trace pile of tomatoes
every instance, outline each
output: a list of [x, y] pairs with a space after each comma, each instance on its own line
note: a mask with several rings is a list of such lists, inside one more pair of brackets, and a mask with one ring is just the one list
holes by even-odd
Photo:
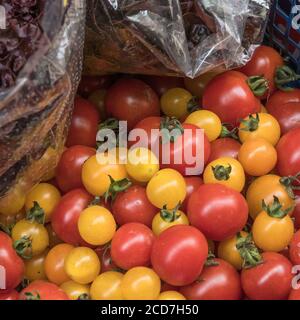
[[[14, 202], [5, 207], [0, 207], [0, 266], [4, 267], [6, 275], [5, 288], [0, 289], [0, 299], [48, 300], [55, 299], [129, 300], [133, 299], [164, 300], [239, 300], [243, 299], [260, 300], [300, 300], [299, 278], [300, 264], [300, 126], [300, 90], [285, 87], [296, 76], [274, 49], [262, 45], [256, 51], [251, 61], [242, 69], [220, 73], [210, 73], [193, 80], [189, 79], [148, 76], [126, 76], [83, 77], [75, 102], [75, 106], [65, 150], [54, 172], [48, 172], [44, 180], [26, 194], [17, 194]], [[97, 154], [96, 137], [99, 128], [111, 128], [118, 134], [118, 123], [127, 120], [128, 130], [142, 129], [149, 134], [141, 146], [134, 148], [131, 140], [127, 149], [116, 147], [116, 153], [124, 155], [128, 162], [98, 161], [100, 155], [104, 161], [107, 154]], [[197, 148], [195, 131], [200, 128], [204, 130], [202, 152], [205, 165], [203, 175], [185, 176], [186, 170], [196, 164], [187, 162], [175, 163], [176, 154], [184, 154], [187, 147]], [[180, 128], [180, 136], [162, 142], [161, 135], [150, 135], [151, 129]], [[168, 144], [171, 160], [166, 165], [150, 148], [157, 143], [163, 148]], [[137, 163], [130, 160], [133, 154], [151, 160]]]

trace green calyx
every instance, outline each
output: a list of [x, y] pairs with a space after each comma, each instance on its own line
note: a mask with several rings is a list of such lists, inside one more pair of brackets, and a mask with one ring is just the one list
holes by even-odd
[[20, 239], [16, 240], [13, 244], [13, 246], [17, 254], [23, 258], [27, 260], [32, 258], [32, 241], [29, 236], [24, 236]]
[[279, 67], [276, 69], [275, 78], [275, 83], [278, 89], [282, 90], [283, 91], [289, 91], [293, 89], [285, 86], [288, 83], [296, 81], [300, 79], [300, 75], [297, 75], [295, 71], [293, 69], [286, 65]]
[[216, 258], [214, 254], [215, 253], [213, 253], [210, 251], [209, 251], [206, 262], [205, 261], [205, 265], [206, 267], [217, 266], [219, 265], [219, 262], [215, 260]]
[[260, 97], [264, 96], [269, 89], [269, 84], [267, 80], [262, 76], [252, 76], [247, 79], [247, 83], [250, 88], [255, 96]]
[[162, 137], [162, 143], [164, 144], [171, 143], [169, 142], [174, 143], [177, 139], [178, 137], [183, 135], [184, 131], [184, 128], [183, 128], [181, 123], [177, 118], [173, 117], [166, 117], [161, 120], [160, 130]]
[[223, 125], [222, 123], [222, 128], [220, 136], [220, 138], [231, 138], [235, 140], [239, 140], [237, 133], [238, 132], [238, 128], [236, 127], [235, 126], [232, 130], [228, 129], [229, 124], [224, 123]]
[[[118, 140], [119, 134], [119, 122], [117, 119], [113, 118], [109, 118], [103, 122], [100, 123], [98, 127], [98, 130], [105, 130], [105, 129], [113, 131], [116, 137], [116, 142], [118, 147], [119, 138]], [[96, 145], [98, 149], [102, 144], [106, 142], [107, 141], [97, 141], [97, 143]]]
[[242, 131], [246, 131], [253, 132], [257, 130], [259, 126], [260, 118], [258, 112], [255, 116], [255, 117], [252, 115], [251, 114], [247, 120], [242, 120], [241, 123], [244, 126], [241, 129]]
[[236, 247], [243, 261], [243, 263], [242, 267], [246, 269], [254, 267], [262, 263], [263, 261], [258, 249], [255, 245], [252, 237], [251, 233], [244, 237], [239, 233], [237, 235], [237, 240]]
[[7, 234], [7, 235], [11, 236], [11, 233], [13, 228], [15, 224], [16, 223], [11, 224], [7, 226], [1, 223], [0, 224], [0, 230]]
[[40, 224], [44, 224], [45, 222], [45, 213], [43, 209], [40, 206], [38, 202], [34, 201], [33, 206], [28, 212], [27, 210], [26, 216], [26, 220], [30, 221], [31, 222], [36, 222]]
[[297, 186], [294, 185], [295, 183], [300, 184], [300, 172], [294, 176], [292, 176], [284, 177], [280, 178], [280, 182], [285, 188], [290, 198], [294, 200], [296, 198], [294, 192], [294, 190], [300, 190], [300, 186], [299, 185]]
[[191, 113], [196, 111], [200, 109], [199, 102], [199, 98], [195, 96], [188, 102], [187, 110], [189, 114], [190, 113]]
[[168, 210], [166, 205], [162, 207], [164, 208], [160, 210], [160, 217], [166, 222], [172, 223], [173, 222], [177, 220], [181, 215], [179, 211], [178, 211], [181, 205], [181, 203], [180, 203], [172, 210]]
[[76, 299], [79, 300], [91, 300], [89, 295], [85, 293], [83, 294], [82, 294]]
[[226, 167], [222, 165], [218, 165], [214, 167], [212, 167], [212, 170], [215, 178], [220, 181], [226, 181], [230, 179], [230, 175], [232, 171], [232, 169], [231, 165], [228, 165], [228, 167]]
[[114, 201], [118, 193], [122, 192], [128, 189], [132, 184], [132, 182], [127, 178], [120, 180], [117, 181], [115, 180], [110, 176], [109, 175], [110, 182], [110, 186], [106, 193], [105, 192], [104, 198], [105, 202], [108, 202], [109, 200]]
[[41, 300], [41, 299], [40, 295], [37, 291], [36, 294], [33, 294], [32, 292], [25, 292], [25, 300]]
[[262, 203], [262, 207], [265, 212], [271, 217], [281, 219], [288, 215], [288, 214], [292, 209], [293, 208], [289, 208], [285, 210], [282, 209], [282, 206], [278, 198], [279, 197], [273, 196], [274, 201], [273, 202], [272, 204], [268, 205], [267, 205], [263, 199]]

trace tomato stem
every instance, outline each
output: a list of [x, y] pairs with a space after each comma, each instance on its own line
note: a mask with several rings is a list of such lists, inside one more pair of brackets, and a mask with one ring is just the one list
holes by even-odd
[[280, 178], [280, 182], [285, 188], [287, 192], [291, 199], [295, 200], [296, 197], [294, 193], [294, 190], [300, 190], [300, 186], [297, 186], [293, 185], [296, 183], [300, 184], [300, 172], [294, 176], [289, 176]]
[[89, 295], [85, 293], [83, 294], [82, 294], [76, 299], [79, 300], [91, 300]]
[[33, 207], [26, 213], [26, 220], [30, 221], [31, 222], [36, 222], [40, 224], [44, 224], [45, 222], [45, 213], [43, 209], [44, 208], [41, 208], [38, 202], [34, 201], [33, 203]]
[[219, 261], [218, 263], [215, 259], [216, 258], [215, 254], [211, 251], [209, 251], [206, 262], [205, 261], [205, 265], [206, 267], [217, 266], [219, 265]]
[[23, 236], [21, 239], [17, 240], [13, 243], [13, 246], [18, 255], [27, 260], [32, 258], [32, 240], [27, 236]]
[[120, 180], [117, 181], [115, 180], [109, 175], [110, 182], [110, 186], [104, 196], [105, 202], [108, 202], [109, 198], [112, 201], [114, 201], [118, 193], [122, 192], [128, 189], [132, 184], [132, 182], [127, 178]]
[[248, 119], [240, 121], [243, 126], [240, 130], [245, 131], [253, 132], [257, 130], [259, 126], [260, 118], [258, 113], [256, 113], [255, 117], [252, 115], [250, 115]]
[[178, 119], [174, 117], [164, 117], [161, 121], [160, 130], [162, 138], [162, 144], [171, 143], [169, 142], [174, 143], [177, 139], [179, 136], [183, 135], [184, 131], [184, 129], [182, 125]]
[[262, 76], [252, 76], [247, 79], [247, 83], [250, 88], [255, 96], [260, 97], [264, 96], [269, 89], [269, 84], [267, 80]]
[[160, 214], [161, 218], [165, 221], [171, 223], [177, 220], [181, 215], [178, 211], [181, 205], [181, 202], [179, 202], [177, 206], [173, 209], [172, 210], [168, 210], [166, 205], [163, 206], [163, 209], [161, 209]]
[[188, 113], [192, 113], [200, 109], [199, 102], [199, 98], [197, 96], [193, 96], [195, 97], [192, 97], [190, 101], [189, 100], [187, 108], [188, 112]]
[[32, 292], [25, 292], [25, 300], [41, 300], [41, 299], [40, 295], [37, 291], [36, 294], [33, 294]]
[[212, 167], [212, 170], [215, 178], [220, 181], [226, 181], [230, 179], [230, 175], [232, 171], [232, 166], [230, 165], [227, 166], [229, 167], [226, 167], [222, 165], [218, 165], [214, 167]]
[[231, 138], [238, 141], [239, 139], [237, 135], [238, 129], [237, 127], [234, 127], [232, 130], [228, 129], [227, 125], [228, 127], [230, 124], [223, 123], [222, 126], [222, 130], [220, 136], [220, 138]]
[[276, 69], [275, 78], [275, 83], [278, 89], [285, 91], [292, 89], [288, 87], [285, 87], [286, 84], [299, 80], [300, 80], [300, 75], [297, 74], [293, 69], [286, 65], [279, 67]]
[[294, 208], [289, 208], [285, 210], [282, 209], [282, 206], [278, 198], [279, 197], [273, 196], [274, 201], [273, 202], [272, 204], [268, 205], [266, 204], [264, 200], [262, 200], [262, 207], [265, 212], [271, 217], [281, 219], [288, 215], [288, 213]]
[[262, 258], [258, 249], [255, 245], [252, 236], [251, 232], [245, 237], [242, 236], [240, 232], [237, 235], [237, 242], [236, 247], [239, 252], [240, 255], [243, 260], [243, 264], [242, 267], [246, 269], [254, 267], [262, 263]]

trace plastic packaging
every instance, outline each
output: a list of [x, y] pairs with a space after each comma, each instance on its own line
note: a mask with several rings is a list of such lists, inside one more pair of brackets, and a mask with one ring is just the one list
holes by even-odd
[[229, 69], [243, 65], [250, 59], [255, 47], [262, 42], [271, 3], [272, 0], [145, 0], [90, 0], [88, 3], [87, 32], [85, 48], [85, 64], [84, 73], [89, 74], [101, 74], [115, 72], [146, 74], [187, 76], [192, 78], [218, 67]]
[[73, 101], [81, 75], [82, 67], [82, 58], [84, 35], [85, 1], [75, 0], [64, 1], [60, 0], [45, 0], [44, 12], [40, 23], [46, 39], [28, 60], [18, 75], [14, 85], [0, 91], [0, 211], [18, 195], [22, 194], [29, 190], [33, 185], [41, 180], [46, 180], [51, 177], [51, 172], [54, 168], [63, 149], [66, 136], [66, 132], [72, 112]]

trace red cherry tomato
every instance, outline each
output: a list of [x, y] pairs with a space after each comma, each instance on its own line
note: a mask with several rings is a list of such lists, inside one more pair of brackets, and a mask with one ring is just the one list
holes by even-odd
[[278, 156], [277, 169], [280, 176], [293, 176], [297, 175], [300, 171], [300, 128], [297, 128], [290, 131], [286, 134], [282, 136], [277, 145], [277, 152]]
[[111, 255], [111, 246], [109, 245], [104, 245], [106, 246], [102, 246], [95, 249], [95, 251], [99, 258], [101, 263], [101, 273], [103, 273], [109, 271], [114, 271], [118, 268], [112, 260]]
[[187, 191], [185, 200], [184, 201], [181, 206], [181, 210], [185, 213], [187, 213], [187, 209], [188, 201], [192, 193], [196, 191], [203, 183], [203, 179], [197, 176], [192, 176], [190, 177], [186, 177], [184, 178], [186, 183], [186, 191]]
[[116, 198], [112, 204], [112, 211], [115, 219], [118, 225], [123, 225], [127, 223], [134, 222], [145, 224], [146, 226], [151, 227], [153, 219], [157, 212], [157, 208], [151, 204], [147, 197], [145, 188], [138, 185], [133, 185], [123, 192], [118, 194]]
[[300, 288], [298, 289], [292, 289], [289, 295], [288, 301], [289, 300], [300, 300]]
[[299, 192], [294, 192], [296, 193], [295, 206], [293, 213], [293, 218], [294, 216], [295, 222], [294, 220], [296, 230], [299, 230], [300, 228], [300, 192], [298, 191]]
[[106, 110], [108, 115], [119, 120], [127, 121], [128, 127], [131, 130], [138, 122], [147, 117], [154, 116], [159, 116], [160, 114], [159, 100], [157, 95], [152, 88], [142, 81], [137, 79], [128, 78], [124, 78], [119, 80], [108, 89], [105, 99]]
[[182, 78], [177, 77], [159, 76], [143, 76], [142, 79], [144, 81], [156, 92], [159, 97], [161, 97], [164, 93], [173, 88], [184, 88], [184, 79]]
[[65, 150], [61, 157], [56, 170], [56, 180], [60, 190], [61, 190], [65, 193], [73, 189], [79, 188], [83, 188], [81, 177], [82, 166], [85, 161], [90, 157], [94, 155], [96, 151], [92, 148], [84, 146], [78, 146], [73, 146]]
[[10, 291], [6, 293], [1, 293], [0, 291], [0, 300], [19, 300], [19, 293], [15, 290], [11, 290], [13, 291]]
[[40, 280], [36, 280], [31, 283], [31, 284], [21, 291], [20, 296], [20, 300], [69, 300], [69, 299], [66, 293], [56, 285], [52, 283], [46, 281]]
[[181, 288], [180, 291], [188, 300], [240, 300], [242, 296], [242, 290], [241, 286], [240, 275], [232, 265], [225, 261], [221, 259], [214, 259], [218, 265], [212, 266], [208, 266], [204, 267], [203, 271], [197, 281], [187, 286]]
[[300, 126], [300, 102], [292, 102], [287, 104], [279, 105], [275, 105], [271, 108], [270, 113], [272, 115], [276, 118], [280, 125], [282, 134], [284, 134], [291, 130], [295, 128], [299, 128]]
[[244, 118], [251, 114], [260, 112], [261, 108], [260, 102], [254, 95], [247, 83], [247, 76], [237, 71], [228, 71], [216, 77], [209, 83], [204, 92], [203, 101], [203, 108], [211, 111], [218, 115], [223, 123], [228, 123], [235, 126]]
[[165, 282], [162, 282], [161, 285], [161, 292], [172, 291], [180, 291], [178, 290], [179, 288], [175, 286], [173, 286]]
[[294, 235], [290, 243], [289, 250], [289, 257], [291, 262], [295, 265], [300, 265], [300, 230], [298, 230]]
[[290, 91], [283, 91], [279, 90], [274, 93], [268, 100], [266, 106], [267, 110], [271, 113], [273, 112], [273, 108], [277, 106], [281, 106], [288, 103], [300, 103], [300, 89], [294, 89]]
[[269, 89], [267, 93], [260, 99], [263, 99], [274, 92], [276, 88], [274, 80], [276, 71], [277, 68], [284, 65], [284, 60], [276, 50], [268, 46], [259, 46], [255, 51], [250, 61], [243, 67], [238, 70], [243, 73], [249, 77], [252, 76], [263, 76], [267, 80], [269, 85]]
[[287, 299], [291, 289], [293, 275], [292, 272], [292, 265], [290, 261], [282, 255], [274, 252], [266, 252], [262, 254], [263, 263], [248, 269], [243, 269], [241, 275], [242, 287], [247, 297], [252, 300], [278, 300]]
[[202, 233], [194, 227], [182, 225], [176, 225], [164, 231], [155, 239], [152, 251], [151, 260], [153, 268], [162, 280], [174, 286], [182, 286], [187, 285], [195, 281], [201, 273], [208, 254], [208, 245], [206, 240]]
[[79, 95], [83, 97], [83, 98], [87, 98], [90, 94], [97, 90], [101, 89], [105, 89], [109, 86], [113, 79], [112, 76], [106, 76], [83, 76], [79, 85], [78, 91]]
[[98, 125], [100, 121], [99, 113], [96, 107], [90, 102], [80, 97], [76, 97], [74, 104], [74, 109], [72, 118], [66, 143], [66, 146], [69, 147], [76, 145], [82, 145], [92, 147], [96, 146], [96, 137], [98, 129]]
[[11, 238], [6, 234], [0, 230], [0, 266], [4, 268], [5, 274], [5, 289], [0, 290], [0, 293], [8, 292], [17, 287], [21, 281], [25, 272], [25, 268], [23, 260], [18, 256], [13, 247], [13, 243]]
[[226, 157], [230, 157], [236, 159], [238, 158], [238, 155], [241, 145], [239, 142], [231, 138], [221, 138], [216, 140], [211, 143], [211, 153], [208, 162], [209, 163], [220, 158]]
[[[162, 118], [160, 117], [148, 117], [138, 122], [134, 128], [135, 129], [144, 130], [146, 136], [142, 137], [136, 137], [136, 136], [132, 134], [137, 131], [133, 130], [129, 135], [129, 137], [133, 140], [128, 142], [129, 147], [132, 147], [134, 144], [136, 147], [138, 142], [139, 146], [139, 147], [143, 147], [146, 148], [151, 149], [151, 146], [154, 146], [158, 144], [160, 140], [159, 141], [160, 134], [159, 134], [161, 123]], [[156, 130], [155, 132], [153, 131]]]
[[111, 245], [111, 255], [114, 262], [117, 266], [125, 270], [128, 270], [135, 267], [140, 266], [150, 266], [150, 258], [152, 246], [153, 246], [154, 236], [151, 230], [146, 226], [142, 224], [138, 223], [128, 223], [119, 228], [113, 238]]
[[78, 222], [79, 216], [84, 209], [88, 206], [93, 199], [91, 195], [87, 193], [84, 189], [75, 189], [64, 195], [56, 207], [52, 215], [51, 219], [52, 227], [57, 236], [65, 242], [74, 245], [86, 245], [85, 241], [80, 236], [77, 224]]
[[207, 184], [199, 187], [197, 191], [192, 194], [188, 203], [188, 216], [190, 223], [204, 233], [208, 240], [222, 241], [233, 236], [238, 232], [242, 230], [246, 224], [248, 217], [248, 206], [246, 200], [239, 192], [220, 184]]
[[[195, 170], [194, 175], [202, 173], [202, 166], [206, 164], [210, 155], [210, 143], [206, 135], [195, 126], [190, 124], [183, 124], [182, 127], [184, 131], [182, 135], [176, 138], [175, 142], [166, 143], [162, 145], [160, 157], [160, 163], [161, 169], [170, 168], [178, 171], [183, 175], [189, 175], [191, 174], [187, 171], [191, 169]], [[163, 158], [163, 154], [167, 154], [168, 163], [164, 163]], [[203, 156], [203, 162], [198, 164], [196, 160]], [[177, 159], [183, 159], [179, 161], [181, 163], [177, 163]], [[188, 159], [191, 155], [194, 159]]]

